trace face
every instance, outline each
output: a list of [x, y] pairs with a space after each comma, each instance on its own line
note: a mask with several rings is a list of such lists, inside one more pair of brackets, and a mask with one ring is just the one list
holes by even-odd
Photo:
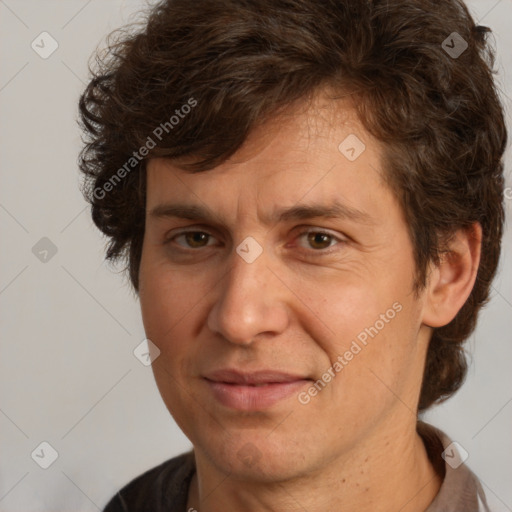
[[412, 292], [414, 273], [413, 249], [399, 204], [381, 179], [382, 148], [360, 125], [352, 109], [344, 102], [318, 97], [311, 105], [295, 109], [255, 130], [243, 146], [231, 159], [214, 169], [194, 174], [181, 170], [169, 159], [153, 159], [148, 163], [146, 224], [139, 278], [142, 315], [147, 337], [161, 350], [153, 365], [154, 376], [167, 408], [199, 453], [223, 471], [239, 475], [280, 478], [312, 473], [329, 462], [349, 455], [394, 426], [416, 423], [415, 409], [419, 393], [428, 336], [421, 322], [424, 300]]

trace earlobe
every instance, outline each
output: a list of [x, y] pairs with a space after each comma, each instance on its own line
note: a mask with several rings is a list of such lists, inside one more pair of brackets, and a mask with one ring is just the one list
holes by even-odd
[[450, 323], [464, 304], [472, 291], [476, 278], [480, 260], [482, 236], [482, 229], [480, 224], [476, 222], [469, 227], [457, 231], [447, 244], [447, 249], [441, 256], [439, 265], [433, 266], [428, 279], [423, 317], [423, 324], [432, 327], [441, 327]]

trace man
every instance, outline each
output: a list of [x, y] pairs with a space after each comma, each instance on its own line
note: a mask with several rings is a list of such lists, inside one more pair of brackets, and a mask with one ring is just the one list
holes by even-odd
[[111, 238], [107, 258], [127, 257], [131, 283], [140, 300], [144, 326], [152, 353], [154, 377], [167, 408], [194, 446], [193, 451], [174, 458], [140, 476], [114, 496], [105, 511], [362, 511], [489, 511], [480, 481], [466, 466], [444, 463], [448, 457], [460, 457], [444, 433], [418, 420], [418, 413], [450, 396], [460, 387], [467, 369], [462, 344], [474, 328], [479, 308], [485, 303], [498, 262], [503, 221], [503, 153], [507, 141], [503, 113], [492, 79], [492, 53], [485, 43], [486, 28], [477, 27], [462, 2], [399, 1], [231, 0], [168, 1], [156, 5], [144, 26], [114, 42], [80, 100], [81, 122], [89, 137], [81, 157], [81, 168], [88, 178], [85, 189], [96, 225]]

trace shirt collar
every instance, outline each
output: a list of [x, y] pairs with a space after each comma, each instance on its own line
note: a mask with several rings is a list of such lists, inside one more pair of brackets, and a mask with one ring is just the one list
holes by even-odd
[[444, 478], [439, 492], [425, 512], [459, 512], [463, 510], [467, 512], [490, 512], [483, 489], [478, 479], [464, 462], [464, 453], [444, 432], [429, 424], [419, 421], [417, 429], [424, 442], [429, 458], [434, 466], [444, 472]]

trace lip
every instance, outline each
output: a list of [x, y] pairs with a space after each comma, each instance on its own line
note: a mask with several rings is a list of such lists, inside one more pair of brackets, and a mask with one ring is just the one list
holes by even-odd
[[215, 399], [223, 405], [232, 409], [244, 411], [254, 411], [266, 409], [280, 401], [299, 391], [310, 379], [301, 375], [295, 375], [285, 372], [270, 370], [260, 370], [252, 372], [243, 372], [231, 369], [225, 369], [210, 373], [204, 378]]
[[218, 382], [222, 382], [231, 384], [250, 385], [291, 382], [308, 378], [303, 375], [295, 374], [275, 370], [265, 369], [248, 372], [241, 371], [236, 369], [227, 368], [208, 373], [205, 378], [211, 381]]

